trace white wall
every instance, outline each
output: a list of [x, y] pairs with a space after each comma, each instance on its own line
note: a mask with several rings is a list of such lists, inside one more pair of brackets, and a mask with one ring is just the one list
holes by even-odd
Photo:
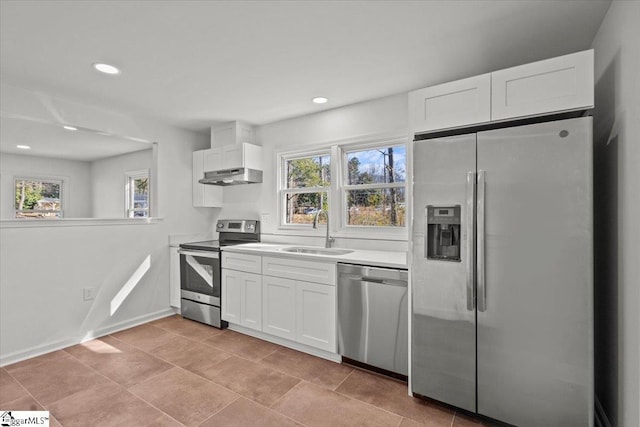
[[640, 138], [640, 49], [638, 43], [640, 39], [640, 1], [613, 1], [592, 45], [595, 50], [596, 104], [594, 116], [594, 193], [595, 207], [594, 218], [595, 240], [596, 393], [613, 426], [635, 427], [640, 425], [640, 261]]
[[[94, 333], [101, 333], [138, 321], [169, 313], [169, 261], [168, 238], [170, 234], [210, 233], [217, 209], [192, 207], [191, 194], [192, 152], [209, 147], [209, 136], [174, 128], [149, 119], [133, 117], [138, 135], [158, 142], [158, 211], [163, 220], [149, 225], [57, 226], [28, 228], [8, 228], [3, 225], [0, 231], [0, 365], [39, 353], [73, 344]], [[110, 303], [126, 281], [147, 256], [151, 257], [150, 269], [115, 314], [110, 315]], [[88, 286], [97, 288], [97, 295], [94, 301], [83, 301], [83, 288]]]
[[13, 219], [14, 213], [13, 205], [14, 189], [14, 177], [29, 177], [56, 178], [64, 180], [62, 192], [64, 216], [69, 217], [83, 218], [91, 216], [91, 190], [90, 186], [91, 174], [91, 166], [89, 162], [2, 153], [0, 157], [0, 173], [1, 177], [0, 190], [0, 219]]
[[[294, 242], [297, 237], [278, 231], [277, 203], [277, 178], [276, 157], [278, 152], [295, 150], [301, 148], [311, 148], [342, 140], [391, 133], [408, 134], [408, 102], [406, 93], [337, 108], [313, 114], [281, 121], [256, 128], [256, 142], [263, 147], [264, 171], [262, 184], [226, 187], [224, 191], [224, 206], [220, 214], [221, 218], [247, 217], [249, 219], [261, 219], [261, 214], [267, 214], [269, 220], [261, 225], [265, 240]], [[339, 239], [336, 242], [338, 247], [356, 247], [377, 249], [376, 245], [397, 250], [406, 250], [407, 245], [406, 240], [399, 242], [368, 241]], [[308, 244], [316, 244], [320, 245], [324, 243], [324, 231], [310, 229], [305, 235], [304, 241]], [[307, 236], [318, 236], [313, 239]]]
[[93, 200], [92, 209], [93, 217], [98, 218], [121, 218], [125, 217], [125, 179], [126, 173], [142, 170], [151, 170], [153, 161], [152, 149], [149, 149], [93, 161], [91, 167]]

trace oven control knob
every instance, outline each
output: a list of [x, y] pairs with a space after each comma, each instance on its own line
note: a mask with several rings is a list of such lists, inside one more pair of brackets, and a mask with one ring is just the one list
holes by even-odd
[[217, 228], [224, 228], [224, 224], [222, 223], [218, 223], [217, 226]]

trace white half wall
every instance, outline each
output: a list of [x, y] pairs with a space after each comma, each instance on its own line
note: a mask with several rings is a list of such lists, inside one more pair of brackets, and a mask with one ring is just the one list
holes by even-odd
[[640, 189], [640, 47], [640, 1], [613, 1], [592, 44], [595, 50], [596, 106], [594, 116], [594, 156], [595, 306], [595, 337], [596, 393], [612, 426], [633, 427], [640, 425]]
[[[163, 218], [156, 223], [143, 225], [51, 226], [27, 228], [8, 228], [3, 225], [0, 231], [0, 364], [6, 364], [79, 342], [83, 339], [170, 313], [169, 294], [169, 235], [211, 233], [219, 209], [192, 208], [191, 193], [192, 167], [192, 152], [209, 147], [209, 136], [178, 129], [153, 120], [133, 117], [138, 134], [158, 143], [158, 216]], [[111, 314], [111, 301], [136, 269], [145, 261], [150, 256], [150, 268], [115, 312]], [[96, 287], [96, 299], [89, 301], [83, 301], [83, 287]]]

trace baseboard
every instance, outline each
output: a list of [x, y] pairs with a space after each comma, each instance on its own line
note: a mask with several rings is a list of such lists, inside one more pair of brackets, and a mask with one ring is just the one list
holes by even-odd
[[92, 331], [87, 332], [82, 336], [61, 340], [37, 346], [0, 356], [0, 367], [8, 365], [58, 350], [110, 334], [155, 320], [176, 314], [173, 309], [169, 308], [139, 316], [105, 327]]
[[595, 398], [595, 422], [596, 426], [601, 427], [611, 427], [610, 421], [609, 421], [607, 416], [597, 396]]
[[342, 359], [340, 355], [338, 354], [319, 349], [303, 344], [298, 343], [282, 338], [276, 336], [251, 329], [235, 324], [229, 323], [228, 329], [248, 335], [286, 347], [335, 362], [340, 363]]

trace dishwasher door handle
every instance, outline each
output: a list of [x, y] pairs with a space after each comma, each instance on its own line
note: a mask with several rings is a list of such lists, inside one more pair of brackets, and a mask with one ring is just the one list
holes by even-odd
[[368, 282], [371, 283], [381, 284], [390, 286], [407, 287], [407, 282], [399, 280], [397, 281], [390, 281], [387, 279], [383, 279], [363, 276], [360, 279], [361, 282], [366, 283]]

